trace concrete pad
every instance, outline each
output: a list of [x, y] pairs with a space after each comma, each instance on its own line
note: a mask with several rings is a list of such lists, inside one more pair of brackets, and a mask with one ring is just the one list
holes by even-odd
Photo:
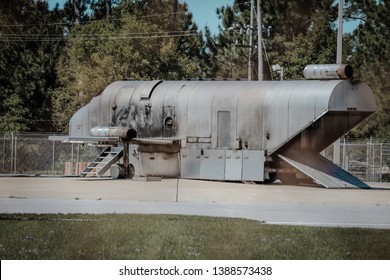
[[375, 184], [373, 189], [368, 190], [356, 189], [327, 189], [319, 187], [295, 186], [290, 186], [278, 184], [264, 185], [176, 179], [164, 179], [159, 182], [143, 182], [128, 180], [114, 180], [107, 178], [85, 178], [19, 177], [0, 177], [0, 213], [132, 213], [202, 215], [228, 217], [239, 217], [279, 224], [328, 226], [390, 228], [390, 184]]
[[187, 202], [223, 202], [246, 203], [318, 204], [365, 205], [390, 205], [390, 184], [375, 184], [373, 189], [327, 189], [319, 187], [301, 186], [292, 186], [277, 184], [266, 185], [193, 180], [177, 179], [165, 179], [155, 182], [135, 181], [126, 179], [116, 180], [109, 178], [81, 178], [75, 177], [71, 178], [55, 177], [0, 177], [0, 197], [5, 198], [15, 197], [26, 198], [76, 199], [122, 200], [133, 201], [168, 202], [176, 201]]

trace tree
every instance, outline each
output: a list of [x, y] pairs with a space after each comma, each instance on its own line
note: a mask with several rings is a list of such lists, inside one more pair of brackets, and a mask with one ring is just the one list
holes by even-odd
[[93, 12], [93, 15], [94, 19], [109, 19], [112, 14], [112, 6], [114, 5], [118, 5], [119, 1], [117, 0], [111, 1], [113, 0], [93, 0], [91, 4], [91, 8]]
[[0, 130], [7, 131], [40, 130], [51, 130], [51, 98], [49, 94], [49, 89], [54, 86], [56, 81], [55, 66], [63, 45], [63, 26], [61, 22], [62, 14], [57, 8], [50, 12], [46, 1], [20, 0], [13, 1], [7, 0], [0, 3], [0, 47], [2, 51], [0, 58], [0, 97], [2, 101], [0, 105]]
[[336, 62], [336, 39], [337, 33], [332, 23], [334, 17], [325, 11], [319, 11], [311, 18], [311, 27], [303, 34], [294, 35], [290, 44], [285, 45], [283, 54], [273, 51], [269, 53], [272, 60], [272, 64], [280, 64], [287, 70], [285, 73], [285, 79], [292, 79], [294, 80], [303, 78], [303, 70], [307, 64], [327, 64]]
[[[263, 38], [266, 48], [266, 54], [264, 58], [265, 72], [266, 79], [271, 79], [271, 75], [275, 74], [269, 69], [271, 64], [284, 63], [288, 64], [283, 66], [288, 70], [286, 74], [288, 78], [302, 77], [303, 63], [314, 58], [311, 63], [318, 61], [326, 61], [331, 64], [333, 55], [329, 55], [330, 51], [336, 41], [336, 33], [332, 24], [336, 18], [337, 12], [332, 0], [315, 1], [311, 0], [278, 1], [262, 0], [262, 13], [263, 17], [262, 26]], [[236, 0], [233, 6], [222, 7], [216, 11], [222, 22], [220, 33], [212, 40], [208, 40], [208, 46], [215, 64], [219, 66], [215, 73], [225, 75], [232, 72], [228, 69], [241, 69], [238, 74], [241, 78], [246, 76], [246, 66], [248, 59], [248, 29], [250, 13], [250, 2], [242, 0]], [[312, 37], [311, 44], [304, 50], [304, 44], [306, 36]], [[257, 49], [253, 50], [253, 61], [257, 62]], [[253, 29], [255, 42], [257, 32]], [[230, 66], [222, 61], [231, 61]], [[225, 32], [230, 29], [237, 32]], [[231, 56], [224, 59], [225, 55]], [[316, 53], [321, 55], [316, 57]]]
[[79, 24], [88, 20], [89, 18], [87, 11], [90, 6], [91, 2], [91, 0], [67, 0], [64, 5], [64, 12], [66, 16], [67, 14], [68, 23], [71, 24], [76, 23], [74, 24]]
[[386, 0], [382, 1], [370, 0], [356, 0], [352, 1], [346, 1], [347, 7], [346, 18], [353, 20], [358, 20], [361, 22], [349, 38], [349, 44], [351, 51], [349, 60], [355, 69], [355, 78], [361, 79], [370, 85], [376, 97], [377, 110], [375, 114], [350, 134], [351, 137], [368, 137], [372, 135], [377, 137], [386, 138], [390, 138], [390, 82], [388, 78], [390, 74], [390, 47], [388, 43], [388, 39], [390, 35], [390, 2]]
[[[74, 25], [70, 30], [67, 40], [68, 44], [60, 59], [57, 69], [60, 84], [53, 92], [53, 98], [52, 102], [54, 110], [53, 119], [58, 129], [66, 131], [68, 121], [75, 111], [86, 103], [94, 96], [100, 92], [110, 83], [117, 80], [122, 80], [130, 77], [138, 80], [145, 79], [181, 79], [190, 78], [199, 74], [199, 67], [196, 57], [200, 54], [201, 46], [199, 42], [200, 35], [195, 24], [193, 24], [186, 5], [178, 5], [176, 19], [172, 18], [172, 10], [175, 6], [175, 1], [123, 1], [113, 8], [112, 14], [115, 20], [104, 20], [92, 21], [82, 25]], [[172, 29], [174, 25], [177, 29]]]
[[[279, 64], [285, 68], [285, 79], [301, 79], [305, 65], [315, 63], [334, 63], [336, 55], [336, 27], [335, 23], [338, 3], [328, 0], [318, 1], [305, 1], [301, 0], [287, 1], [270, 1], [262, 0], [263, 32], [268, 60], [264, 65]], [[390, 72], [390, 48], [388, 41], [390, 34], [390, 0], [346, 0], [345, 20], [356, 20], [360, 21], [358, 28], [351, 34], [344, 35], [343, 61], [351, 64], [355, 70], [354, 79], [361, 79], [369, 84], [373, 90], [377, 100], [377, 112], [356, 129], [349, 133], [348, 137], [368, 137], [372, 135], [379, 137], [390, 137], [390, 83], [388, 79]], [[234, 47], [234, 42], [237, 38], [237, 34], [230, 34], [224, 31], [234, 24], [242, 26], [249, 23], [248, 1], [235, 0], [233, 7], [224, 7], [218, 10], [222, 23], [221, 33], [216, 37], [208, 40], [209, 51], [216, 67], [215, 73], [233, 76], [231, 69], [239, 69], [241, 77], [246, 75], [244, 66], [247, 62], [247, 52]]]

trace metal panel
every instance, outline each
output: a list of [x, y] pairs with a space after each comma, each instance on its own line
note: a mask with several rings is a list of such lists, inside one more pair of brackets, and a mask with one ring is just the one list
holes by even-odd
[[264, 144], [265, 134], [263, 128], [263, 115], [262, 111], [263, 105], [263, 100], [266, 94], [266, 93], [273, 84], [273, 82], [263, 82], [261, 87], [254, 83], [247, 83], [243, 84], [240, 97], [237, 101], [237, 138], [242, 139], [242, 146], [248, 149], [265, 149]]
[[179, 177], [179, 157], [177, 153], [168, 153], [158, 152], [154, 153], [144, 152], [140, 152], [140, 161], [142, 165], [143, 176], [152, 176], [175, 177]]
[[300, 131], [315, 119], [315, 114], [316, 94], [313, 95], [312, 88], [308, 88], [308, 90], [304, 90], [300, 87], [294, 87], [291, 91], [291, 97], [289, 100], [288, 113], [288, 136], [289, 138], [300, 132]]
[[245, 181], [264, 181], [264, 170], [265, 154], [263, 150], [258, 151], [254, 150], [243, 150], [243, 165], [242, 180]]
[[131, 86], [127, 86], [120, 88], [116, 96], [115, 103], [115, 116], [113, 116], [113, 122], [115, 125], [122, 126], [127, 126], [131, 125], [129, 119], [133, 118], [132, 117], [130, 113], [130, 101], [135, 88]]
[[[89, 108], [91, 107], [85, 107], [81, 108], [81, 116], [80, 116], [82, 119], [82, 125], [80, 129], [81, 133], [82, 133], [81, 135], [89, 136], [90, 134], [90, 129], [93, 127], [90, 127], [89, 116]], [[82, 109], [86, 108], [85, 109], [85, 110]]]
[[[265, 136], [266, 145], [265, 146], [267, 151], [271, 152], [278, 147], [288, 139], [288, 113], [289, 107], [290, 89], [294, 87], [294, 84], [288, 84], [278, 83], [268, 91], [264, 99], [263, 106], [263, 136]], [[288, 85], [289, 89], [286, 89]]]
[[266, 138], [263, 148], [267, 150], [270, 155], [291, 140], [296, 135], [309, 126], [316, 118], [325, 113], [328, 109], [329, 98], [335, 86], [343, 81], [300, 81], [282, 82], [274, 86], [270, 87], [264, 99], [263, 108], [263, 114], [264, 118], [263, 123], [265, 131], [263, 133]]
[[212, 127], [212, 104], [213, 98], [218, 89], [219, 83], [209, 82], [196, 82], [190, 83], [189, 81], [189, 86], [184, 88], [183, 91], [190, 95], [189, 96], [187, 106], [187, 136], [194, 137], [204, 137], [208, 138], [211, 137]]
[[[169, 81], [163, 81], [155, 90], [153, 94], [153, 103], [157, 106], [163, 107], [161, 120], [163, 129], [162, 134], [163, 137], [172, 138], [186, 139], [186, 134], [187, 104], [188, 94], [182, 91], [185, 86], [186, 81], [179, 82]], [[164, 129], [166, 118], [170, 116], [174, 119], [174, 129]]]
[[230, 112], [226, 111], [220, 111], [218, 112], [217, 125], [217, 130], [218, 148], [226, 148], [230, 147], [231, 141], [232, 143], [231, 134], [231, 119]]
[[226, 159], [225, 176], [225, 180], [235, 181], [239, 181], [242, 180], [242, 174], [243, 152], [239, 150], [237, 151], [230, 150], [226, 150]]
[[356, 187], [366, 189], [370, 188], [369, 186], [341, 168], [320, 155], [306, 152], [304, 153], [300, 151], [291, 151], [286, 154], [278, 156], [302, 172], [310, 177], [316, 182], [322, 185], [327, 188], [347, 188]]
[[376, 108], [375, 99], [371, 90], [368, 85], [363, 83], [352, 82], [349, 80], [345, 80], [347, 81], [340, 82], [334, 89], [329, 99], [329, 111], [344, 111], [373, 112]]
[[201, 150], [197, 149], [181, 149], [181, 153], [180, 151], [181, 157], [180, 174], [181, 178], [198, 179], [200, 179], [201, 165]]
[[[176, 137], [180, 139], [186, 139], [187, 135], [187, 105], [189, 96], [188, 92], [184, 90], [187, 86], [184, 81], [183, 82], [179, 84], [180, 83], [171, 82], [174, 89], [171, 90], [175, 92], [175, 96], [170, 97], [170, 99], [174, 99], [176, 106], [175, 104], [176, 126]], [[167, 102], [169, 101], [165, 101], [166, 103], [164, 104], [171, 104]]]
[[205, 149], [204, 151], [203, 149], [203, 156], [201, 156], [201, 164], [200, 177], [203, 179], [220, 180], [224, 180], [225, 174], [225, 151], [223, 150], [209, 150]]
[[218, 82], [218, 87], [215, 92], [212, 102], [212, 117], [211, 121], [212, 127], [212, 138], [211, 147], [215, 149], [218, 148], [232, 148], [232, 142], [238, 138], [237, 133], [237, 108], [239, 99], [243, 89], [243, 85], [248, 84], [244, 82]]
[[100, 110], [100, 98], [98, 97], [94, 97], [91, 101], [89, 106], [88, 115], [88, 122], [89, 120], [88, 128], [98, 126], [99, 122]]
[[88, 125], [88, 112], [90, 107], [89, 106], [85, 106], [81, 108], [71, 117], [69, 124], [69, 135], [72, 136], [89, 136]]
[[99, 126], [110, 126], [112, 122], [113, 113], [114, 113], [113, 107], [115, 107], [115, 101], [117, 94], [120, 89], [126, 85], [126, 82], [122, 81], [118, 81], [111, 84], [106, 88], [105, 88], [103, 92], [100, 96], [101, 97], [100, 102], [100, 115]]

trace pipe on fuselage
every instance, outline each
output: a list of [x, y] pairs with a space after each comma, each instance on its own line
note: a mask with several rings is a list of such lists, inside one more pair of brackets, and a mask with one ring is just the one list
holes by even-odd
[[102, 127], [98, 126], [93, 128], [92, 128], [90, 132], [92, 136], [101, 137], [118, 137], [124, 140], [130, 140], [137, 137], [137, 134], [135, 130], [130, 127]]

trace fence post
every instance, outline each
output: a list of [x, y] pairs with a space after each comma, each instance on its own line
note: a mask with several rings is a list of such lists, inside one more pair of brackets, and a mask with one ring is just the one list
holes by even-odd
[[380, 166], [379, 164], [380, 168], [380, 176], [379, 181], [382, 182], [382, 178], [383, 172], [382, 168], [383, 162], [383, 143], [381, 143], [380, 146]]
[[14, 136], [12, 131], [11, 134], [11, 154], [10, 169], [10, 174], [13, 174], [13, 166], [14, 150]]
[[369, 142], [367, 142], [366, 147], [366, 181], [369, 181]]
[[15, 148], [14, 163], [14, 173], [12, 174], [17, 174], [17, 136], [15, 136], [15, 140], [14, 142]]
[[372, 143], [372, 180], [370, 181], [375, 182], [376, 167], [375, 164], [375, 145], [376, 144]]
[[[75, 164], [74, 159], [74, 143], [71, 143], [71, 160], [72, 164]], [[72, 174], [70, 175], [75, 175], [74, 171], [75, 171], [73, 167], [72, 170]]]
[[347, 171], [348, 171], [349, 167], [349, 158], [347, 154], [346, 145], [346, 140], [347, 139], [343, 138], [343, 151], [342, 149], [343, 157], [343, 169]]
[[[55, 141], [52, 141], [53, 145], [52, 143], [52, 175], [54, 175], [55, 169]], [[54, 135], [55, 137], [55, 132]]]
[[79, 168], [80, 154], [80, 143], [78, 143], [77, 148], [77, 153], [76, 168], [76, 175], [78, 176], [80, 172]]
[[5, 150], [6, 138], [6, 133], [4, 133], [3, 140], [3, 151], [2, 156], [3, 158], [2, 171], [5, 172], [5, 156], [6, 148]]

